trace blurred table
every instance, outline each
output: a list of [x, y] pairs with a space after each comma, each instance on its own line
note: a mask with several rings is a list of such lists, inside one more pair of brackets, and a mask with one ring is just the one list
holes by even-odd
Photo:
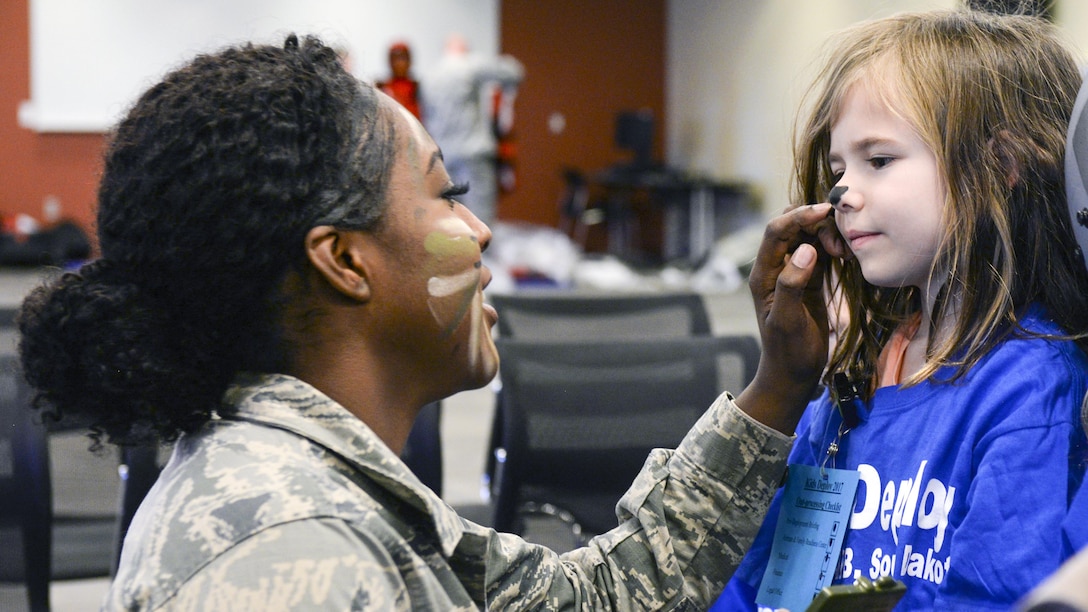
[[660, 211], [661, 217], [659, 263], [682, 263], [696, 267], [706, 259], [716, 241], [723, 233], [728, 217], [739, 208], [750, 206], [751, 190], [747, 183], [722, 181], [694, 176], [660, 165], [619, 165], [591, 174], [589, 178], [591, 186], [599, 189], [603, 197], [608, 225], [608, 251], [624, 259], [636, 259], [647, 256], [636, 233], [639, 207]]

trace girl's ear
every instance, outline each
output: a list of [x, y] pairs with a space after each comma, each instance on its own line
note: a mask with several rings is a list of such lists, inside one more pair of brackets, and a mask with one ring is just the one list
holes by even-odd
[[362, 235], [358, 232], [341, 230], [331, 226], [318, 226], [311, 229], [306, 235], [305, 248], [309, 261], [318, 272], [336, 291], [353, 300], [366, 301], [370, 299], [371, 293], [366, 260], [362, 253]]

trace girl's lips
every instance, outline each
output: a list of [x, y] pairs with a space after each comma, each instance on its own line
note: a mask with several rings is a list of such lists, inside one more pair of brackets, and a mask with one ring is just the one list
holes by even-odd
[[880, 234], [877, 232], [872, 232], [852, 231], [847, 233], [847, 239], [852, 250], [855, 250], [869, 242]]

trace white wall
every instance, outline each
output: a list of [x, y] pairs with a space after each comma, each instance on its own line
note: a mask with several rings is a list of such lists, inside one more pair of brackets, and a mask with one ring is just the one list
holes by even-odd
[[499, 0], [81, 0], [30, 0], [30, 98], [20, 110], [20, 124], [41, 131], [106, 131], [137, 96], [170, 69], [201, 52], [244, 41], [281, 44], [287, 32], [316, 33], [330, 45], [341, 45], [349, 49], [355, 75], [370, 80], [388, 75], [387, 49], [392, 42], [405, 39], [413, 49], [413, 72], [422, 76], [438, 59], [447, 34], [460, 31], [477, 51], [496, 53], [499, 47]]
[[[719, 178], [748, 181], [762, 194], [765, 212], [777, 212], [786, 206], [791, 162], [790, 142], [794, 116], [822, 45], [838, 30], [854, 22], [908, 10], [957, 7], [957, 0], [678, 0], [668, 0], [666, 87], [667, 126], [666, 159], [674, 165]], [[1054, 17], [1077, 49], [1088, 49], [1088, 3], [1081, 0], [1057, 0]]]

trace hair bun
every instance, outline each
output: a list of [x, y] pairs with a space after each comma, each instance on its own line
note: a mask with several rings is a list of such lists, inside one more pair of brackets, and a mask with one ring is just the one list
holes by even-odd
[[[78, 273], [68, 273], [31, 291], [23, 302], [18, 319], [20, 335], [19, 354], [27, 380], [36, 390], [35, 406], [60, 417], [73, 416], [92, 425], [92, 436], [96, 441], [133, 442], [146, 441], [153, 433], [170, 440], [180, 431], [192, 430], [216, 404], [218, 381], [206, 382], [209, 377], [195, 370], [188, 355], [179, 349], [179, 338], [193, 335], [147, 297], [137, 284], [123, 278], [117, 265], [101, 260], [84, 266]], [[196, 395], [200, 401], [197, 408], [189, 401]], [[186, 394], [177, 393], [179, 386], [187, 390]]]
[[82, 278], [85, 282], [89, 282], [107, 284], [126, 284], [123, 278], [120, 274], [120, 266], [114, 262], [101, 258], [83, 265], [78, 272], [78, 276]]

